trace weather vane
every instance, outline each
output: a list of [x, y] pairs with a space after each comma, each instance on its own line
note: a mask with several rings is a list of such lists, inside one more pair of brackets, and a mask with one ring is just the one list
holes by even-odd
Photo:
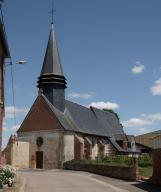
[[51, 15], [51, 23], [55, 22], [54, 21], [54, 14], [56, 11], [54, 8], [54, 0], [52, 0], [52, 8], [50, 12], [49, 12]]

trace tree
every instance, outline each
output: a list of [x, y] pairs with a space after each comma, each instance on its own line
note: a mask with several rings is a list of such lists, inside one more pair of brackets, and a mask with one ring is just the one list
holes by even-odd
[[120, 123], [120, 118], [118, 114], [119, 113], [117, 113], [111, 109], [103, 109], [103, 111], [108, 112], [109, 112], [115, 115], [115, 116], [118, 120], [120, 124], [122, 127], [123, 129], [123, 126], [121, 122]]
[[102, 111], [109, 112], [115, 115], [115, 116], [119, 121], [120, 123], [120, 118], [118, 114], [114, 111], [111, 109], [103, 109], [104, 110]]

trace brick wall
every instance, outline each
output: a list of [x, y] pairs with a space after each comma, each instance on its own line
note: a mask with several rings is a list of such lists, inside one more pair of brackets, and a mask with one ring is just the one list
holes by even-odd
[[50, 109], [44, 100], [41, 96], [39, 96], [34, 103], [30, 110], [25, 119], [20, 127], [20, 130], [19, 128], [18, 133], [30, 132], [34, 131], [51, 130], [58, 129], [62, 129], [62, 128], [58, 120], [51, 110]]
[[154, 163], [153, 168], [153, 174], [152, 179], [153, 183], [161, 185], [161, 149], [154, 149], [153, 152], [153, 165]]
[[81, 144], [75, 136], [74, 138], [74, 159], [82, 159], [84, 156], [84, 142], [82, 143]]
[[2, 130], [3, 124], [4, 108], [4, 84], [3, 69], [3, 65], [4, 55], [4, 51], [2, 46], [2, 42], [0, 40], [0, 150], [1, 152], [2, 137]]

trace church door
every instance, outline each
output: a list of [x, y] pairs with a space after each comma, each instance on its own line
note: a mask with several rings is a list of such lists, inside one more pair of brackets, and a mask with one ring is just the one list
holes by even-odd
[[36, 168], [42, 169], [43, 167], [43, 151], [37, 151], [36, 154]]

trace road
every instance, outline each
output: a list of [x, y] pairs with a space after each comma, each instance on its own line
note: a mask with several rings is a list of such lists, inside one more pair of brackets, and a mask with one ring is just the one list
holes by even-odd
[[28, 170], [24, 171], [20, 171], [18, 174], [26, 179], [26, 192], [146, 192], [144, 191], [153, 192], [160, 192], [161, 190], [160, 188], [140, 182], [128, 182], [116, 179], [114, 179], [97, 175], [89, 173], [83, 172], [78, 172], [63, 170], [47, 170], [49, 171], [43, 170]]

